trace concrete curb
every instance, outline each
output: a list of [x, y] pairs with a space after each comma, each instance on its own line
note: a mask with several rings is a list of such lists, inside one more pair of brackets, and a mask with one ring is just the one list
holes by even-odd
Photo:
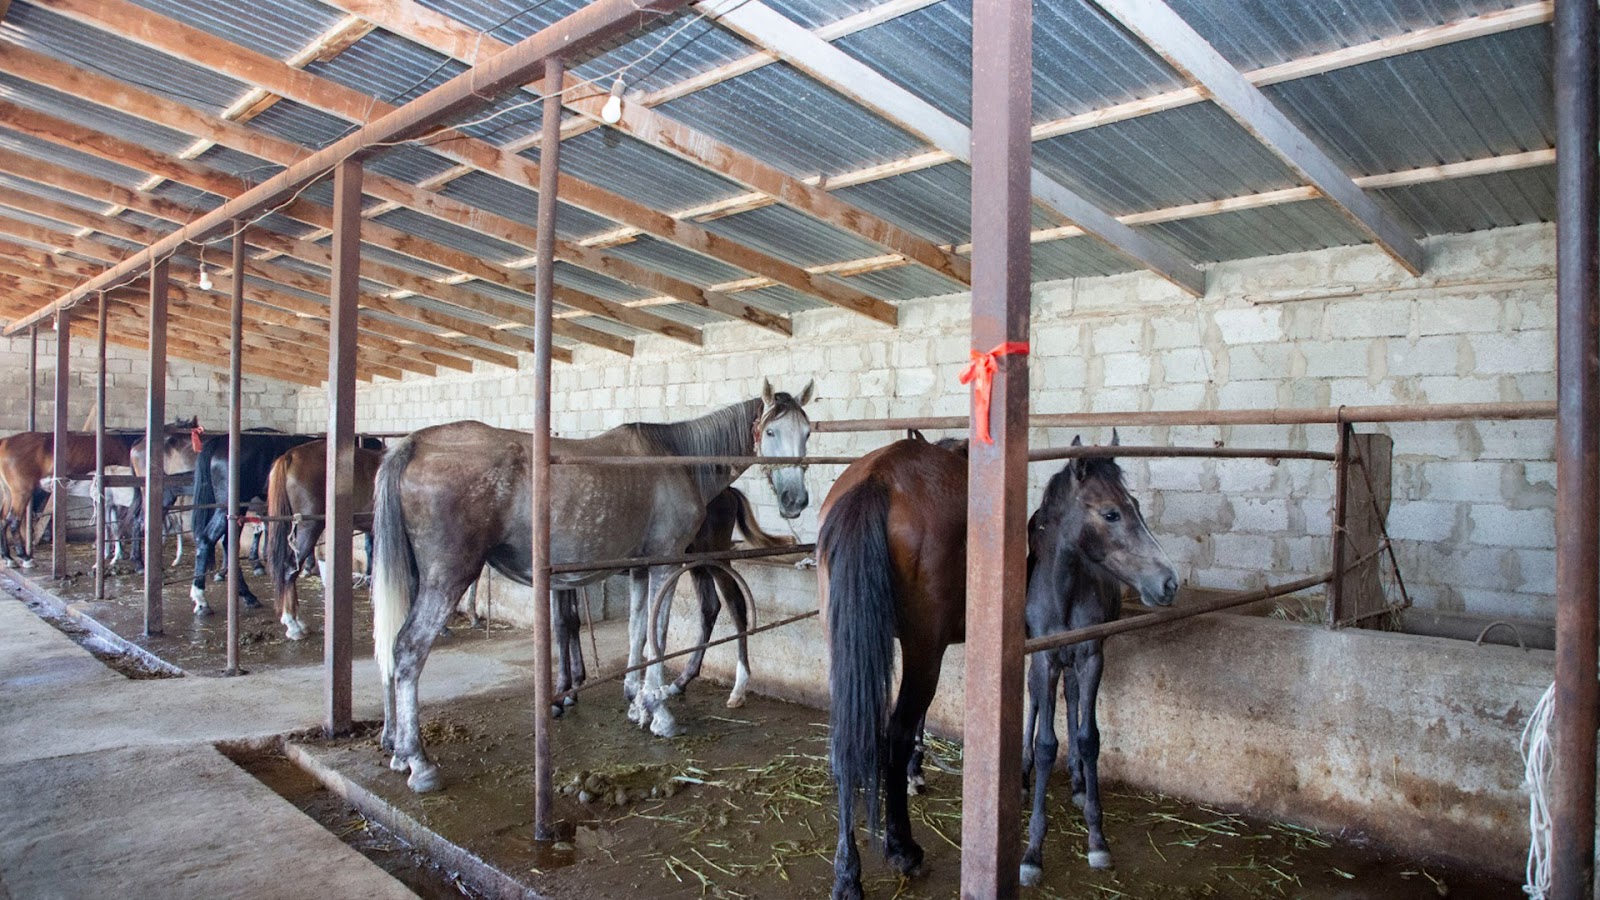
[[30, 600], [41, 604], [57, 616], [71, 620], [75, 624], [125, 655], [135, 658], [145, 668], [168, 677], [181, 677], [192, 674], [171, 664], [118, 634], [89, 615], [67, 603], [59, 597], [35, 584], [15, 569], [0, 569], [0, 574], [11, 581], [14, 586]]
[[497, 900], [544, 900], [544, 896], [523, 884], [514, 877], [466, 849], [449, 841], [379, 796], [318, 759], [316, 755], [304, 747], [286, 739], [283, 749], [288, 758], [356, 808], [364, 815], [396, 833], [429, 856], [434, 862], [459, 872], [473, 888]]

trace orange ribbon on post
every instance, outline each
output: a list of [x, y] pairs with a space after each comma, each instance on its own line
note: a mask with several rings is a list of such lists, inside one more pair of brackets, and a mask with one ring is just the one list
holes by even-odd
[[961, 384], [974, 383], [975, 410], [974, 415], [977, 427], [977, 438], [988, 445], [994, 443], [989, 427], [990, 409], [993, 378], [998, 366], [998, 357], [1009, 355], [1028, 355], [1030, 346], [1025, 342], [1004, 342], [986, 353], [971, 350], [971, 361], [958, 377]]

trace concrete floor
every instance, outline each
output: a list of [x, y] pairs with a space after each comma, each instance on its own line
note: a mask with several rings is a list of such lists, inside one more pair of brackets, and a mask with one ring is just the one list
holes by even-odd
[[[262, 740], [319, 725], [323, 716], [321, 667], [295, 668], [230, 679], [193, 677], [130, 681], [104, 665], [21, 603], [7, 582], [0, 596], [0, 898], [148, 897], [152, 898], [411, 897], [409, 890], [219, 754], [215, 742]], [[526, 680], [532, 652], [528, 642], [512, 639], [476, 643], [471, 654], [440, 645], [430, 659], [423, 687], [427, 703]], [[355, 662], [355, 717], [366, 720], [382, 717], [375, 668], [369, 657]]]

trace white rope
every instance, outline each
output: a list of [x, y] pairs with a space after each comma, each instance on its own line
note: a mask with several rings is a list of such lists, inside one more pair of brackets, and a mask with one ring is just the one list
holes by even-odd
[[1551, 849], [1551, 821], [1547, 797], [1547, 782], [1553, 766], [1549, 729], [1554, 709], [1555, 684], [1553, 682], [1539, 700], [1523, 732], [1519, 747], [1525, 766], [1525, 784], [1530, 800], [1529, 826], [1530, 830], [1530, 844], [1524, 892], [1535, 900], [1545, 900], [1551, 885], [1550, 855]]

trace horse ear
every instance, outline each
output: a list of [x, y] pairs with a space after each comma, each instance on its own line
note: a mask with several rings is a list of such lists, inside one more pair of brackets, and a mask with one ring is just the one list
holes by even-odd
[[762, 389], [762, 399], [764, 404], [768, 406], [772, 405], [774, 401], [774, 393], [772, 388], [768, 379], [764, 378]]
[[1110, 446], [1120, 446], [1120, 440], [1118, 431], [1114, 426]]
[[1080, 435], [1075, 435], [1071, 442], [1071, 446], [1082, 446], [1082, 441]]
[[814, 379], [808, 381], [801, 393], [798, 402], [800, 406], [806, 405], [812, 398], [814, 386]]

